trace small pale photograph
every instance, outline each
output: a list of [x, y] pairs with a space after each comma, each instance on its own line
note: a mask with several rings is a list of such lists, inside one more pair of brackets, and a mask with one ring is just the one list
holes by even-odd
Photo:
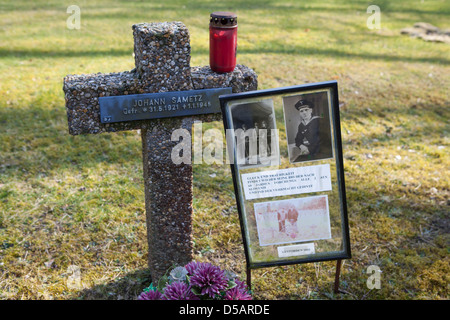
[[274, 108], [272, 99], [266, 99], [249, 103], [243, 103], [234, 105], [230, 107], [236, 150], [236, 163], [241, 167], [249, 168], [251, 167], [279, 165], [279, 154], [278, 137], [275, 119]]
[[329, 212], [328, 199], [327, 195], [317, 196], [259, 203], [254, 203], [254, 209], [256, 220], [259, 242], [261, 246], [320, 240], [331, 238], [331, 233]]
[[327, 90], [322, 92], [311, 93], [285, 97], [283, 99], [283, 105], [288, 143], [288, 151], [290, 163], [295, 163], [307, 161], [320, 160], [333, 158], [330, 117], [330, 109]]

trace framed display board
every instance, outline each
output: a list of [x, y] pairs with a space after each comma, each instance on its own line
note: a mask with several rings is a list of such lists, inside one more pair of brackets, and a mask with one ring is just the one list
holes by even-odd
[[350, 259], [351, 255], [345, 190], [337, 81], [330, 81], [296, 86], [226, 95], [220, 96], [220, 100], [235, 191], [247, 264], [247, 269], [330, 260]]

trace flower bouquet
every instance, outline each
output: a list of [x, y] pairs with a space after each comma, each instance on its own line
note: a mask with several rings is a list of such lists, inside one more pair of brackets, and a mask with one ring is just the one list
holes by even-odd
[[153, 283], [140, 294], [138, 300], [251, 300], [252, 297], [245, 283], [239, 280], [235, 274], [229, 271], [225, 271], [216, 266], [209, 263], [197, 262], [191, 262], [183, 267], [175, 267], [168, 271], [170, 275], [164, 275], [155, 286]]

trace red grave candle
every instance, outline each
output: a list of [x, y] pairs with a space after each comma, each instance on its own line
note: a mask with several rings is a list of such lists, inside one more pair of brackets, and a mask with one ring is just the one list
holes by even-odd
[[237, 18], [236, 14], [229, 12], [213, 12], [210, 16], [210, 66], [212, 70], [218, 73], [225, 73], [233, 71], [236, 65], [237, 43]]

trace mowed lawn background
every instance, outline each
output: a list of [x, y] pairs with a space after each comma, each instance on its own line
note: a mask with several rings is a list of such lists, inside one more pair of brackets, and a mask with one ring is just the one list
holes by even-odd
[[[140, 134], [136, 131], [72, 137], [68, 133], [62, 80], [68, 74], [119, 72], [134, 69], [132, 24], [143, 22], [181, 21], [190, 29], [192, 53], [191, 66], [209, 65], [208, 31], [209, 14], [214, 11], [234, 11], [239, 15], [238, 63], [252, 67], [259, 75], [259, 90], [331, 80], [338, 80], [351, 242], [353, 258], [344, 262], [341, 277], [341, 293], [333, 293], [335, 261], [253, 270], [253, 294], [255, 299], [449, 299], [449, 130], [450, 44], [426, 42], [399, 34], [400, 30], [417, 22], [428, 22], [440, 28], [450, 28], [450, 2], [444, 0], [424, 1], [343, 1], [281, 1], [277, 0], [217, 1], [198, 0], [186, 1], [3, 1], [0, 5], [0, 299], [135, 299], [149, 281]], [[194, 246], [196, 260], [212, 262], [237, 273], [245, 280], [245, 261], [230, 169], [227, 164], [194, 165]], [[81, 30], [69, 30], [66, 24], [70, 4], [81, 8]], [[381, 8], [381, 29], [367, 28], [368, 6], [374, 4]], [[370, 265], [379, 266], [381, 289], [369, 289], [367, 282], [371, 274], [367, 270]], [[213, 122], [202, 127], [223, 129], [221, 122]]]

